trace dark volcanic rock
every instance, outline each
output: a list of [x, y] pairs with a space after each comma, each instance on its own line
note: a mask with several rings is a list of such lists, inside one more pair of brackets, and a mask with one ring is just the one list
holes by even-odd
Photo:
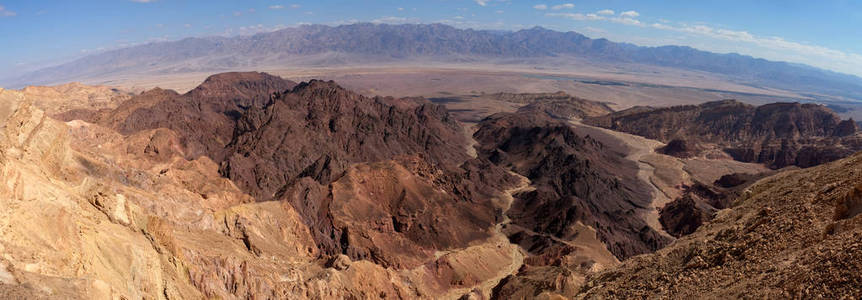
[[695, 200], [692, 195], [687, 194], [669, 203], [661, 210], [660, 217], [660, 221], [667, 232], [676, 237], [691, 234], [704, 223], [712, 219], [716, 210], [712, 207], [707, 205], [699, 199]]
[[613, 254], [621, 258], [654, 251], [670, 241], [647, 226], [641, 217], [640, 210], [647, 208], [651, 200], [646, 185], [636, 178], [637, 166], [614, 152], [603, 151], [603, 145], [594, 139], [577, 135], [567, 123], [554, 120], [544, 114], [521, 112], [495, 114], [483, 120], [474, 136], [479, 143], [478, 150], [480, 156], [500, 165], [510, 167], [516, 172], [530, 178], [536, 190], [516, 194], [516, 200], [508, 214], [513, 224], [538, 232], [562, 238], [570, 238], [573, 223], [581, 222], [596, 229], [599, 237]]
[[313, 80], [302, 84], [274, 99], [270, 104], [263, 108], [253, 107], [239, 119], [234, 139], [227, 147], [227, 155], [221, 169], [223, 175], [231, 179], [258, 199], [264, 200], [273, 199], [296, 179], [309, 176], [322, 184], [327, 184], [341, 176], [350, 163], [379, 161], [393, 158], [397, 155], [423, 153], [435, 165], [444, 168], [456, 167], [467, 159], [463, 130], [443, 107], [428, 102], [405, 109], [400, 109], [387, 103], [385, 98], [368, 98], [346, 90], [331, 82]]
[[718, 210], [731, 207], [732, 201], [740, 195], [742, 190], [754, 183], [758, 180], [772, 174], [772, 172], [757, 174], [749, 174], [735, 173], [724, 175], [717, 180], [711, 185], [695, 181], [693, 185], [686, 187], [682, 196], [667, 204], [660, 211], [660, 221], [666, 231], [675, 237], [679, 237], [693, 233], [698, 228], [705, 223], [713, 219]]
[[680, 139], [674, 139], [667, 143], [667, 145], [656, 150], [660, 153], [672, 156], [683, 158], [687, 158], [692, 157], [697, 155], [698, 151], [695, 146], [688, 142], [684, 140]]
[[286, 91], [296, 85], [294, 82], [264, 73], [249, 72], [247, 73], [226, 73], [210, 76], [201, 85], [185, 94], [181, 95], [173, 91], [158, 89], [147, 91], [127, 101], [114, 110], [85, 113], [77, 111], [62, 115], [58, 118], [66, 121], [77, 118], [111, 127], [126, 135], [148, 129], [165, 128], [171, 129], [179, 134], [188, 158], [194, 158], [203, 155], [209, 156], [215, 161], [221, 161], [224, 148], [232, 139], [237, 119], [249, 109], [253, 107], [260, 107], [269, 102], [272, 94]]
[[597, 102], [572, 96], [561, 91], [554, 93], [522, 93], [518, 94], [508, 93], [499, 93], [491, 95], [490, 97], [503, 101], [528, 104], [518, 110], [522, 112], [536, 112], [545, 113], [554, 118], [562, 119], [575, 118], [583, 119], [582, 118], [603, 116], [615, 112], [605, 103]]
[[333, 82], [311, 80], [275, 97], [266, 106], [249, 108], [238, 121], [233, 139], [226, 148], [227, 154], [220, 172], [259, 200], [284, 200], [296, 207], [323, 253], [329, 255], [344, 254], [355, 260], [363, 259], [394, 268], [412, 268], [424, 263], [436, 251], [467, 246], [471, 242], [489, 237], [489, 229], [501, 219], [500, 212], [490, 200], [515, 183], [515, 178], [502, 169], [486, 161], [469, 158], [466, 153], [467, 142], [462, 128], [443, 107], [421, 99], [368, 98], [341, 88]]
[[[188, 158], [207, 155], [220, 165], [220, 173], [259, 201], [280, 200], [292, 204], [310, 231], [323, 256], [347, 255], [352, 260], [366, 259], [387, 267], [410, 268], [423, 264], [437, 251], [468, 246], [471, 242], [487, 238], [491, 227], [502, 219], [501, 211], [491, 200], [516, 183], [518, 179], [488, 160], [470, 158], [467, 154], [467, 141], [462, 128], [443, 107], [419, 98], [368, 98], [344, 89], [333, 82], [313, 80], [299, 85], [265, 73], [227, 73], [212, 76], [194, 90], [182, 95], [172, 91], [155, 89], [132, 98], [111, 111], [76, 112], [67, 116], [85, 116], [90, 121], [113, 127], [125, 135], [155, 128], [177, 135]], [[141, 152], [169, 155], [157, 142]]]
[[[862, 148], [856, 125], [851, 120], [843, 121], [827, 107], [815, 104], [775, 103], [756, 107], [731, 100], [725, 100], [696, 105], [678, 106], [663, 108], [637, 108], [587, 120], [591, 124], [667, 142], [676, 140], [685, 141], [688, 147], [696, 148], [706, 145], [715, 145], [739, 161], [764, 163], [773, 168], [779, 168], [792, 165], [803, 167], [813, 166], [845, 157]], [[664, 152], [679, 153], [678, 144], [673, 148], [665, 148]]]

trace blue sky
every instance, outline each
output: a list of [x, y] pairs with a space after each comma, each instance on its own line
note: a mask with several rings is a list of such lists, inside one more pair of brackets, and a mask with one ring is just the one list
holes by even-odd
[[862, 76], [862, 1], [846, 0], [801, 1], [793, 0], [656, 1], [640, 0], [566, 1], [468, 0], [384, 1], [352, 0], [280, 1], [114, 0], [90, 1], [55, 0], [0, 0], [0, 76], [4, 77], [106, 50], [155, 41], [178, 39], [191, 36], [231, 35], [250, 34], [309, 23], [335, 25], [359, 22], [406, 23], [443, 23], [462, 28], [515, 30], [537, 26], [563, 31], [574, 30], [589, 36], [650, 46], [671, 44], [684, 45], [721, 53], [734, 52], [775, 60], [791, 61]]

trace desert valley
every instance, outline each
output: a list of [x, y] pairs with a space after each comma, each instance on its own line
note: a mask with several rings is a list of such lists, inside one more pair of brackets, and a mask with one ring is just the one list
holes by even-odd
[[306, 25], [248, 36], [191, 38], [139, 45], [94, 54], [1, 80], [0, 99], [0, 299], [730, 299], [858, 299], [862, 294], [862, 132], [862, 78], [827, 70], [733, 54], [717, 54], [686, 47], [642, 47], [537, 27], [505, 32], [465, 29], [439, 24], [356, 24], [334, 26]]

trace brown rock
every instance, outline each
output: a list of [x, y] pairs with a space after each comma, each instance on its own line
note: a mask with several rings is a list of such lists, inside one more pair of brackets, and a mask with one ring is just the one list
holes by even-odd
[[[755, 107], [732, 100], [724, 100], [701, 104], [660, 108], [635, 108], [588, 120], [590, 124], [634, 134], [669, 143], [675, 140], [686, 142], [686, 148], [706, 150], [708, 145], [715, 145], [739, 161], [763, 163], [775, 169], [791, 166], [809, 167], [845, 157], [862, 148], [855, 125], [842, 120], [833, 112], [824, 106], [815, 104], [785, 103], [773, 103]], [[688, 151], [678, 152], [678, 144], [670, 149], [666, 147], [665, 151], [692, 155]]]

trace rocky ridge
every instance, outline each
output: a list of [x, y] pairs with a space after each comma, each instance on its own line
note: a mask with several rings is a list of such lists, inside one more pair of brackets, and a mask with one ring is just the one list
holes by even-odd
[[614, 112], [608, 104], [575, 97], [561, 91], [554, 93], [522, 93], [518, 94], [508, 93], [499, 93], [490, 95], [489, 97], [502, 101], [524, 104], [526, 105], [518, 110], [524, 112], [534, 112], [544, 113], [558, 119], [566, 119], [573, 118], [582, 119], [590, 117], [600, 117]]
[[858, 127], [853, 120], [842, 120], [825, 106], [815, 104], [783, 103], [768, 104], [757, 107], [732, 100], [724, 100], [695, 105], [679, 106], [663, 108], [635, 108], [591, 119], [586, 122], [597, 126], [638, 135], [668, 143], [689, 148], [684, 150], [669, 148], [662, 150], [672, 154], [688, 156], [700, 154], [716, 156], [708, 150], [720, 150], [738, 161], [763, 163], [775, 169], [787, 166], [809, 167], [845, 157], [862, 148], [862, 139], [858, 134]]

